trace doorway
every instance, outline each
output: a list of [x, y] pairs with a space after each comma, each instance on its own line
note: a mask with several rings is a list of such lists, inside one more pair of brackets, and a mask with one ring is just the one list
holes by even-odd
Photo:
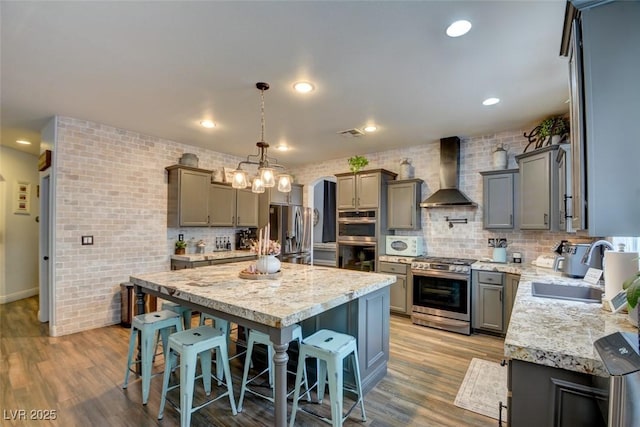
[[336, 180], [335, 176], [318, 178], [311, 186], [313, 190], [310, 200], [312, 201], [311, 206], [313, 209], [313, 234], [314, 238], [313, 247], [313, 263], [317, 265], [336, 266]]
[[50, 264], [49, 260], [50, 242], [50, 183], [50, 176], [47, 175], [41, 178], [40, 197], [39, 237], [39, 303], [38, 318], [40, 322], [48, 322], [50, 315]]

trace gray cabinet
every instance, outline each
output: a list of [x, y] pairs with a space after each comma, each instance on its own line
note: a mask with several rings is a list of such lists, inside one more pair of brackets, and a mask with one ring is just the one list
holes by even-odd
[[608, 390], [600, 386], [600, 382], [608, 383], [608, 378], [596, 378], [587, 374], [511, 359], [509, 363], [508, 376], [508, 425], [514, 427], [535, 427], [544, 426], [573, 427], [577, 426], [586, 427], [603, 427], [607, 425]]
[[388, 181], [395, 178], [396, 174], [392, 172], [381, 169], [353, 173], [337, 174], [337, 196], [336, 201], [337, 209], [367, 209], [386, 208], [386, 185]]
[[299, 184], [291, 184], [291, 191], [287, 193], [278, 191], [276, 187], [265, 189], [265, 192], [260, 196], [261, 204], [272, 205], [270, 204], [283, 205], [295, 205], [302, 206], [303, 202], [303, 185]]
[[207, 195], [211, 179], [211, 171], [178, 165], [174, 165], [166, 168], [169, 174], [168, 179], [168, 202], [167, 223], [168, 227], [183, 227], [208, 226], [208, 199]]
[[520, 276], [515, 274], [505, 274], [505, 282], [504, 313], [504, 328], [505, 334], [508, 329], [509, 324], [512, 311], [515, 300], [520, 279]]
[[634, 1], [573, 1], [580, 12], [568, 7], [564, 34], [571, 34], [571, 39], [563, 38], [563, 53], [569, 53], [572, 166], [573, 171], [572, 220], [574, 228], [587, 231], [592, 236], [640, 236], [640, 204], [637, 199], [640, 192], [640, 181], [637, 176], [638, 160], [640, 156], [640, 146], [637, 142], [637, 124], [640, 107], [640, 86], [638, 82], [638, 71], [640, 67], [640, 31], [634, 30], [640, 20], [640, 2]]
[[389, 181], [387, 184], [387, 215], [388, 229], [405, 230], [416, 230], [421, 228], [421, 209], [419, 206], [421, 195], [422, 180], [418, 179], [403, 180]]
[[252, 192], [248, 189], [236, 189], [224, 184], [210, 184], [209, 191], [209, 225], [213, 226], [244, 227], [258, 227], [258, 194]]
[[472, 327], [478, 329], [501, 333], [504, 333], [504, 273], [473, 270], [472, 275], [472, 281], [473, 291], [472, 298], [473, 302]]
[[559, 172], [556, 161], [558, 145], [545, 147], [532, 152], [516, 156], [520, 169], [520, 201], [519, 205], [520, 229], [525, 230], [546, 230], [557, 231], [559, 227], [558, 219], [560, 214], [558, 197], [559, 185], [558, 181]]
[[392, 312], [410, 315], [412, 310], [412, 293], [410, 290], [412, 283], [410, 268], [409, 264], [380, 261], [379, 264], [379, 273], [385, 273], [394, 274], [397, 279], [395, 283], [390, 286], [390, 309]]
[[516, 224], [519, 188], [519, 169], [511, 169], [509, 170], [480, 172], [483, 177], [483, 228], [488, 229], [518, 229]]

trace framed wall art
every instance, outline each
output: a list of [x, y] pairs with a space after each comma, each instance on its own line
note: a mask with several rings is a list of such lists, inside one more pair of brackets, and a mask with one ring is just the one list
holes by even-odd
[[14, 213], [19, 214], [30, 215], [30, 201], [31, 183], [18, 181], [15, 186], [14, 199]]

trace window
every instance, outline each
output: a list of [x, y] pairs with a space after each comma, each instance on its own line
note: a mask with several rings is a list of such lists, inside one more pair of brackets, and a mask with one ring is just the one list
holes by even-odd
[[625, 252], [640, 252], [640, 237], [613, 237], [612, 240], [613, 245], [617, 251], [618, 244], [622, 243], [625, 244]]

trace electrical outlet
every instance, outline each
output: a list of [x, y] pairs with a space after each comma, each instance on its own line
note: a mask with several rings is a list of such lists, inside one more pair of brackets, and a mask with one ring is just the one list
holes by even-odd
[[81, 239], [81, 244], [84, 245], [93, 245], [93, 236], [91, 235], [87, 236], [82, 236]]
[[178, 236], [178, 240], [180, 241], [184, 241], [184, 234], [179, 234]]
[[488, 247], [496, 247], [495, 244], [495, 239], [493, 238], [488, 238]]

